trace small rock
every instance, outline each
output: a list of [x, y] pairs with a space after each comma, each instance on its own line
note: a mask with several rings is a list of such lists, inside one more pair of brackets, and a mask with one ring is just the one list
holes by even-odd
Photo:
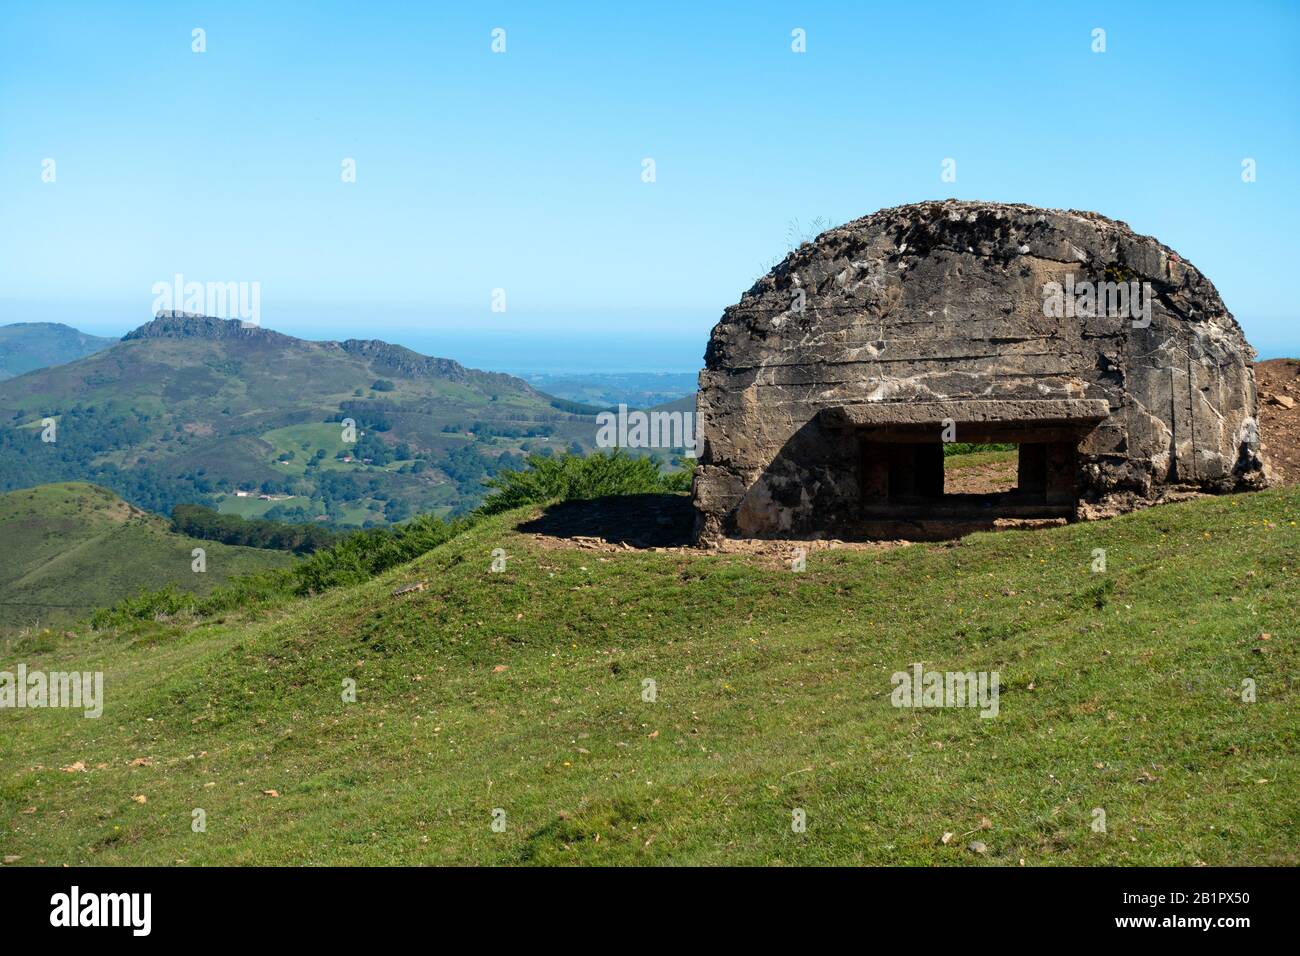
[[968, 844], [968, 850], [977, 854], [983, 854], [987, 852], [987, 846], [983, 843], [979, 841], [973, 841]]
[[3, 858], [3, 863], [7, 865], [15, 863], [22, 859], [20, 855], [5, 855]]

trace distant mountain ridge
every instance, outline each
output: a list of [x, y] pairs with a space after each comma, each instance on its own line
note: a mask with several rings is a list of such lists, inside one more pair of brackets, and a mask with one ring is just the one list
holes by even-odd
[[285, 347], [303, 346], [307, 347], [334, 348], [379, 364], [397, 374], [412, 376], [428, 375], [462, 382], [474, 380], [497, 383], [537, 391], [521, 379], [502, 373], [468, 369], [454, 360], [424, 355], [408, 348], [381, 340], [349, 339], [343, 341], [302, 339], [256, 325], [247, 324], [238, 320], [174, 311], [159, 313], [154, 319], [123, 335], [122, 341], [158, 338], [185, 339], [240, 339], [259, 340]]
[[117, 340], [112, 338], [89, 335], [65, 324], [40, 322], [24, 322], [0, 326], [0, 380], [11, 378], [33, 370], [72, 361], [112, 346]]
[[[45, 482], [87, 480], [109, 487], [138, 507], [164, 512], [180, 502], [211, 503], [233, 513], [295, 521], [322, 519], [353, 525], [394, 522], [424, 510], [446, 515], [464, 512], [482, 500], [482, 479], [503, 467], [517, 467], [529, 451], [591, 449], [595, 439], [594, 410], [547, 395], [512, 375], [478, 370], [379, 340], [311, 341], [235, 320], [167, 311], [159, 314], [99, 353], [0, 382], [0, 491]], [[55, 442], [41, 440], [53, 420]], [[234, 501], [239, 490], [254, 493]]]

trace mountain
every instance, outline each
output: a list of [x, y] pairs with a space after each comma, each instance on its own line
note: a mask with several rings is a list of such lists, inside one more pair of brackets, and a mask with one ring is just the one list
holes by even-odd
[[[361, 525], [397, 521], [425, 510], [443, 515], [465, 512], [482, 499], [482, 477], [519, 464], [526, 452], [594, 445], [596, 409], [550, 396], [509, 375], [474, 370], [377, 340], [307, 341], [237, 321], [166, 312], [95, 355], [0, 382], [0, 490], [53, 481], [88, 480], [110, 487], [139, 507], [167, 513], [176, 502], [211, 503], [230, 513], [297, 520], [326, 517], [340, 524]], [[345, 431], [344, 420], [355, 422], [355, 434]]]
[[[96, 608], [112, 604], [139, 590], [173, 584], [182, 590], [204, 594], [238, 574], [286, 565], [294, 559], [284, 552], [230, 546], [171, 533], [167, 520], [138, 510], [106, 489], [81, 482], [39, 486], [0, 495], [0, 623], [0, 634], [25, 626], [56, 625], [85, 617]], [[192, 550], [198, 546], [205, 550], [206, 571], [197, 574], [192, 567]]]
[[18, 323], [0, 326], [0, 381], [37, 369], [62, 364], [97, 352], [115, 344], [115, 339], [89, 335], [64, 324], [54, 323]]
[[[1162, 505], [1107, 521], [973, 535], [957, 543], [808, 547], [804, 572], [791, 573], [789, 546], [720, 555], [685, 547], [625, 547], [628, 517], [654, 529], [689, 502], [657, 495], [565, 505], [535, 521], [535, 506], [495, 516], [417, 558], [352, 587], [198, 620], [142, 621], [139, 630], [43, 639], [0, 660], [46, 671], [102, 670], [107, 700], [104, 720], [26, 709], [0, 713], [0, 851], [21, 865], [864, 865], [1297, 865], [1297, 640], [1300, 487]], [[899, 707], [892, 692], [921, 662], [927, 673], [1000, 675], [997, 715], [967, 706]], [[560, 511], [589, 517], [622, 501], [622, 517], [574, 539], [554, 535]], [[204, 808], [208, 831], [196, 838], [188, 824], [194, 807]], [[1109, 557], [1104, 574], [1088, 571], [1098, 548]], [[493, 548], [506, 555], [499, 574], [488, 571]], [[1108, 831], [1094, 831], [1102, 807]]]

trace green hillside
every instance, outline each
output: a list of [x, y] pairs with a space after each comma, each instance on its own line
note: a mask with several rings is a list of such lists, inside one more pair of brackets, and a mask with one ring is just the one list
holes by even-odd
[[[1300, 488], [1158, 507], [1105, 522], [971, 536], [958, 543], [812, 550], [799, 574], [778, 553], [720, 554], [607, 546], [540, 534], [566, 524], [529, 508], [492, 517], [414, 561], [362, 585], [239, 614], [25, 642], [0, 659], [0, 667], [103, 670], [107, 700], [101, 720], [50, 710], [0, 711], [0, 852], [27, 864], [708, 864], [1296, 864], [1300, 807], [1296, 621], [1300, 619]], [[891, 706], [892, 676], [918, 662], [930, 670], [1000, 672], [1000, 713], [986, 720], [968, 708], [910, 709]], [[684, 500], [659, 495], [627, 502], [650, 529], [688, 517]], [[565, 506], [571, 533], [605, 506]], [[504, 572], [489, 570], [495, 548], [508, 555]], [[615, 542], [629, 529], [615, 520], [604, 536]], [[356, 681], [356, 703], [343, 700], [344, 680]], [[796, 809], [806, 814], [806, 832], [791, 827]], [[1105, 549], [1106, 571], [1093, 572], [1097, 549]], [[192, 830], [196, 810], [204, 811], [205, 832]], [[1247, 678], [1258, 700], [1242, 700]]]
[[89, 335], [67, 325], [56, 323], [16, 323], [0, 326], [0, 381], [34, 370], [75, 360], [112, 346], [117, 339]]
[[[87, 480], [109, 487], [138, 507], [167, 514], [179, 502], [210, 503], [227, 512], [304, 521], [324, 516], [337, 523], [358, 525], [397, 522], [421, 512], [445, 515], [467, 511], [482, 498], [482, 478], [517, 463], [527, 452], [593, 446], [596, 422], [589, 410], [544, 394], [512, 376], [473, 370], [379, 341], [313, 342], [221, 319], [167, 313], [133, 332], [111, 348], [84, 359], [0, 382], [0, 490], [65, 480]], [[250, 509], [239, 489], [275, 496], [265, 508]], [[56, 420], [55, 441], [42, 441], [46, 419]], [[344, 436], [343, 419], [355, 421], [355, 435]]]
[[[182, 590], [204, 594], [238, 574], [289, 564], [292, 557], [280, 552], [230, 546], [171, 533], [167, 520], [132, 507], [108, 490], [88, 484], [70, 483], [41, 486], [0, 494], [0, 636], [25, 628], [66, 624], [137, 591], [173, 584]], [[192, 571], [192, 548], [205, 548], [206, 572]]]

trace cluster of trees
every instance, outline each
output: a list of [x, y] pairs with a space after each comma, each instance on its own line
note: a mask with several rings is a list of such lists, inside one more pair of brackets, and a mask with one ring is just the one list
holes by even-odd
[[461, 494], [476, 495], [482, 493], [484, 480], [504, 471], [525, 467], [525, 460], [523, 456], [505, 452], [494, 458], [483, 455], [472, 445], [465, 445], [454, 449], [436, 462], [437, 466], [453, 480]]
[[210, 504], [211, 481], [197, 482], [188, 477], [163, 474], [143, 459], [138, 459], [134, 468], [124, 468], [95, 459], [149, 438], [148, 415], [124, 415], [105, 407], [78, 404], [58, 414], [52, 442], [42, 441], [43, 428], [0, 427], [0, 490], [6, 491], [46, 483], [75, 480], [91, 482], [107, 487], [126, 500], [148, 510], [166, 513], [175, 503], [198, 499]]
[[299, 554], [308, 554], [333, 545], [340, 537], [339, 533], [316, 524], [290, 524], [263, 519], [247, 519], [234, 515], [222, 515], [210, 508], [192, 504], [178, 504], [171, 511], [172, 530], [192, 537], [229, 544], [266, 549], [290, 551]]
[[403, 409], [395, 403], [380, 400], [348, 401], [341, 403], [339, 412], [333, 419], [338, 422], [351, 417], [360, 429], [384, 432], [391, 430], [396, 416]]
[[594, 416], [603, 411], [617, 409], [610, 409], [561, 398], [553, 398], [550, 403], [553, 408], [568, 414], [587, 416]]
[[362, 460], [370, 459], [371, 463], [380, 466], [387, 465], [395, 459], [394, 448], [372, 433], [361, 435], [349, 452], [355, 459]]
[[297, 504], [286, 504], [282, 503], [274, 505], [262, 514], [262, 520], [270, 522], [279, 522], [293, 524], [300, 524], [316, 520], [319, 513], [317, 509]]
[[526, 438], [547, 437], [553, 435], [556, 430], [554, 425], [544, 424], [521, 426], [514, 426], [473, 421], [467, 424], [463, 422], [446, 424], [441, 430], [445, 433], [473, 433], [477, 438], [486, 439], [495, 437], [512, 438]]

